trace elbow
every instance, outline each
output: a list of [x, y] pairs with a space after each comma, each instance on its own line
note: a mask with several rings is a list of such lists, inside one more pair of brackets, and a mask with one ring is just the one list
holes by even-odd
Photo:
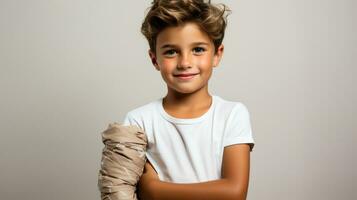
[[247, 188], [248, 190], [247, 186], [244, 186], [240, 184], [235, 183], [231, 183], [230, 186], [230, 190], [231, 198], [229, 199], [234, 200], [246, 200], [247, 194]]
[[247, 194], [247, 193], [244, 189], [240, 188], [241, 189], [236, 189], [233, 193], [233, 198], [231, 199], [238, 200], [246, 200]]

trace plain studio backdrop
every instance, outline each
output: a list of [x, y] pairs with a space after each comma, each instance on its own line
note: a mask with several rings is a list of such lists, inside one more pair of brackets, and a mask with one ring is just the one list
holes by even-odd
[[[0, 124], [0, 199], [5, 200], [31, 199], [36, 200], [96, 200], [100, 198], [97, 181], [102, 149], [101, 133], [113, 121], [122, 121], [127, 111], [166, 95], [166, 86], [159, 72], [155, 70], [149, 59], [147, 42], [140, 32], [141, 22], [151, 1], [129, 1], [109, 0], [105, 1], [81, 0], [74, 1], [64, 0], [53, 1], [37, 0], [0, 0]], [[251, 154], [251, 169], [248, 199], [253, 200], [351, 200], [356, 199], [357, 172], [356, 159], [356, 134], [357, 94], [356, 90], [357, 40], [357, 3], [353, 0], [241, 0], [235, 1], [223, 0], [212, 3], [224, 3], [232, 9], [224, 39], [225, 51], [219, 67], [214, 69], [209, 85], [209, 92], [229, 100], [243, 102], [250, 112], [255, 148]]]

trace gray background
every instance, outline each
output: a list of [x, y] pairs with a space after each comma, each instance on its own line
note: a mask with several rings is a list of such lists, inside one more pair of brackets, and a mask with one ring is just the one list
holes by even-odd
[[[139, 31], [149, 1], [126, 1], [60, 0], [56, 1], [34, 0], [0, 0], [0, 25], [1, 29], [0, 46], [0, 134], [0, 200], [26, 199], [45, 200], [99, 199], [97, 179], [103, 145], [100, 134], [110, 122], [121, 121], [127, 111], [166, 94], [166, 86], [159, 73], [151, 64], [147, 52], [149, 46]], [[248, 199], [289, 200], [307, 199], [312, 200], [356, 200], [356, 160], [355, 147], [357, 130], [356, 125], [357, 98], [356, 85], [357, 25], [356, 0], [256, 0], [224, 1], [212, 1], [226, 3], [233, 11], [230, 16], [224, 41], [225, 53], [219, 67], [214, 70], [209, 85], [210, 92], [229, 100], [244, 102], [251, 114], [253, 133], [256, 145], [251, 155], [251, 175]]]

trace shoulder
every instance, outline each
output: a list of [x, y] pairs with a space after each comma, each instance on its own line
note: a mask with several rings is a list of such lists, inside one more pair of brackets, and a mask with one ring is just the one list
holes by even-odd
[[153, 100], [147, 103], [131, 109], [130, 108], [128, 112], [127, 110], [127, 114], [131, 115], [132, 116], [136, 116], [141, 114], [145, 114], [149, 112], [151, 112], [156, 109], [156, 105], [158, 100], [156, 99], [154, 100]]
[[223, 98], [218, 96], [217, 99], [217, 107], [218, 107], [222, 110], [223, 110], [227, 111], [229, 116], [233, 116], [238, 114], [241, 115], [245, 115], [249, 114], [247, 106], [241, 101], [237, 101], [224, 99]]
[[233, 109], [232, 110], [232, 114], [239, 114], [245, 116], [247, 116], [248, 115], [249, 117], [249, 112], [247, 107], [244, 103], [240, 102], [236, 102]]
[[124, 120], [123, 119], [124, 124], [136, 124], [140, 126], [141, 128], [143, 125], [143, 121], [146, 119], [150, 119], [150, 115], [151, 117], [153, 113], [155, 113], [158, 99], [154, 100], [152, 100], [152, 101], [134, 108], [128, 110], [125, 115]]
[[247, 107], [244, 103], [240, 102], [235, 102], [235, 103], [229, 115], [228, 122], [228, 124], [235, 124], [240, 122], [240, 123], [248, 121], [250, 121], [250, 114]]
[[217, 113], [216, 121], [221, 124], [222, 128], [223, 126], [225, 131], [226, 136], [230, 134], [240, 134], [245, 131], [247, 135], [251, 125], [250, 124], [250, 114], [246, 105], [242, 101], [232, 100], [226, 100], [222, 98], [220, 98], [217, 108], [218, 108]]

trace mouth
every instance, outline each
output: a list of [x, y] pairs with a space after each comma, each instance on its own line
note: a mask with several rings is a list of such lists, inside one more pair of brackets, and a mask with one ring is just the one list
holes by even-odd
[[196, 75], [199, 73], [189, 73], [185, 74], [178, 74], [173, 76], [176, 76], [184, 77]]
[[196, 76], [197, 75], [199, 74], [182, 74], [178, 75], [175, 75], [173, 76], [181, 80], [189, 80]]

